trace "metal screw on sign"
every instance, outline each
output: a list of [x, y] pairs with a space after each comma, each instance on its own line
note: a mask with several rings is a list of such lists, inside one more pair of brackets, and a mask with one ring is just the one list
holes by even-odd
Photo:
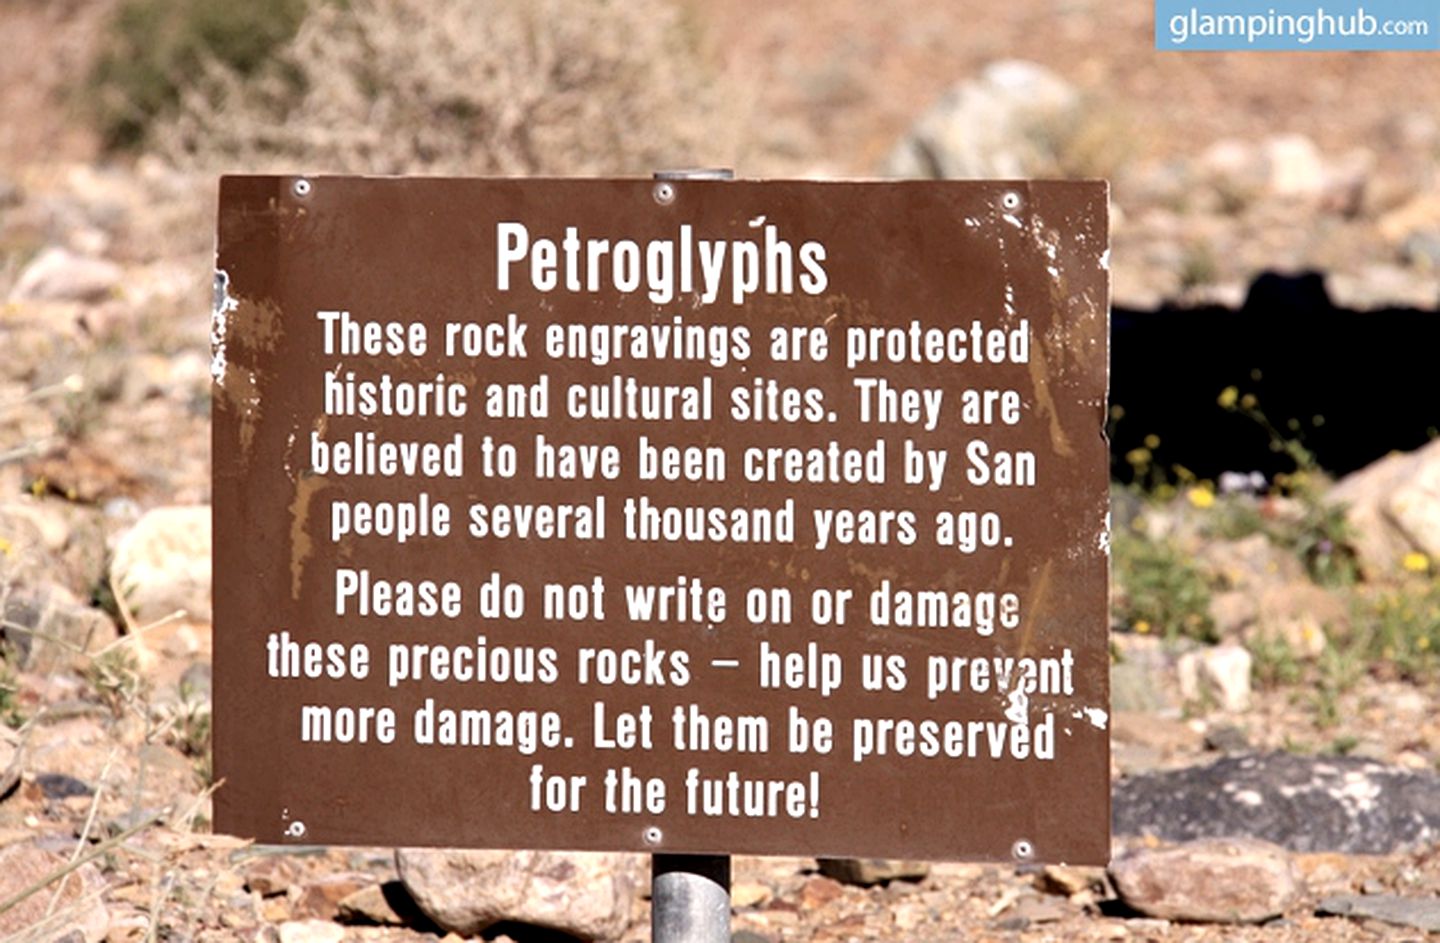
[[[730, 943], [730, 900], [731, 858], [727, 855], [686, 855], [652, 854], [652, 943]], [[659, 205], [672, 205], [678, 193], [673, 181], [700, 180], [734, 180], [732, 169], [661, 170], [655, 173], [654, 198]], [[648, 844], [657, 845], [664, 838], [659, 829], [651, 827], [644, 835]]]

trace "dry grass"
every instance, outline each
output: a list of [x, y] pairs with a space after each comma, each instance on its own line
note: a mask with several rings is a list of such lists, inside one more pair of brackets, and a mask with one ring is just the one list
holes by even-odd
[[156, 147], [178, 165], [210, 170], [463, 174], [645, 174], [659, 167], [736, 162], [737, 133], [726, 133], [723, 103], [736, 98], [722, 94], [694, 29], [674, 4], [661, 0], [609, 3], [590, 0], [357, 0], [343, 9], [329, 4], [314, 11], [271, 66], [247, 78], [212, 65], [205, 79], [183, 97], [179, 116], [156, 130]]

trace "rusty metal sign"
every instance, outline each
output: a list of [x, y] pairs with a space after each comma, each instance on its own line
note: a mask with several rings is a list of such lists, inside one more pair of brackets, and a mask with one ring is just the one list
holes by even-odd
[[227, 177], [221, 182], [214, 336], [215, 673], [216, 828], [269, 842], [1103, 862], [1109, 853], [1106, 398], [1108, 281], [1106, 189], [1102, 183], [852, 183]]

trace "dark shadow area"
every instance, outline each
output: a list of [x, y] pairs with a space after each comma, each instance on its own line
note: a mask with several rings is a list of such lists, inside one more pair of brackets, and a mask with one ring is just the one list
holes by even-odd
[[1123, 408], [1123, 416], [1112, 423], [1112, 471], [1122, 482], [1131, 479], [1125, 455], [1155, 435], [1161, 440], [1153, 459], [1163, 469], [1179, 464], [1204, 479], [1225, 471], [1276, 473], [1294, 470], [1293, 461], [1272, 448], [1272, 435], [1248, 415], [1222, 408], [1216, 400], [1227, 387], [1255, 397], [1256, 406], [1284, 437], [1296, 439], [1314, 453], [1319, 465], [1337, 476], [1359, 468], [1394, 450], [1412, 450], [1432, 439], [1440, 428], [1440, 313], [1410, 307], [1355, 311], [1334, 306], [1318, 273], [1287, 276], [1267, 273], [1256, 279], [1239, 311], [1217, 306], [1139, 311], [1117, 308], [1112, 313], [1111, 405]]

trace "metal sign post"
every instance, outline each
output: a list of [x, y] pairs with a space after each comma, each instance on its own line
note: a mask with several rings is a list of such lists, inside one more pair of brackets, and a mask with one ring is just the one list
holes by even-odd
[[[731, 936], [730, 913], [731, 858], [727, 855], [680, 855], [654, 854], [651, 859], [652, 905], [652, 943], [729, 943]], [[712, 180], [733, 180], [733, 169], [698, 169], [689, 170], [657, 171], [653, 177], [658, 181], [705, 179]]]
[[731, 939], [730, 902], [731, 858], [726, 855], [675, 855], [657, 854], [652, 856], [652, 943], [727, 943]]

